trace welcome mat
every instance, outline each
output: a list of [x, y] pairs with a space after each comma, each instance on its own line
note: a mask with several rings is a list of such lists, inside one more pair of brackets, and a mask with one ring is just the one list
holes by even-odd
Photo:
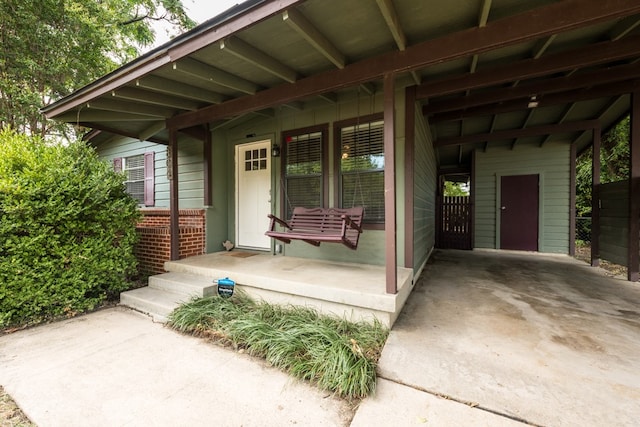
[[227, 256], [231, 256], [241, 258], [246, 258], [257, 255], [256, 253], [244, 252], [231, 251], [224, 254]]

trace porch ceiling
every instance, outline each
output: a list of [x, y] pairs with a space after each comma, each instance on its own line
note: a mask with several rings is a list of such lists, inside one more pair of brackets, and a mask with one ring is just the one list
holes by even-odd
[[[566, 140], [577, 144], [579, 152], [591, 143], [591, 134], [579, 126], [597, 123], [606, 130], [630, 110], [630, 92], [637, 90], [640, 74], [640, 3], [636, 0], [448, 0], [292, 0], [280, 1], [248, 0], [89, 85], [43, 109], [47, 117], [103, 131], [92, 135], [95, 143], [103, 142], [115, 134], [168, 143], [167, 125], [188, 131], [193, 138], [201, 136], [203, 123], [213, 127], [232, 127], [257, 117], [272, 117], [279, 108], [305, 109], [318, 102], [331, 104], [355, 91], [372, 93], [381, 90], [384, 73], [395, 72], [400, 79], [418, 84], [417, 97], [431, 125], [440, 167], [468, 167], [472, 149], [506, 144], [513, 147], [525, 141], [544, 144], [552, 134], [561, 134]], [[548, 126], [557, 123], [569, 125], [557, 128]]]

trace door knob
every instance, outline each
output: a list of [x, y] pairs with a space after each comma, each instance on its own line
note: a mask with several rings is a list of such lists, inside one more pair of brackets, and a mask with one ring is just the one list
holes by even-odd
[[506, 208], [507, 207], [503, 206], [499, 209], [504, 210], [506, 210]]

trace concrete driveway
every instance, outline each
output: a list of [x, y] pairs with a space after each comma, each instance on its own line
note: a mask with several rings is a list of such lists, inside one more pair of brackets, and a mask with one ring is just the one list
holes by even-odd
[[399, 384], [470, 405], [478, 415], [487, 412], [536, 425], [571, 426], [637, 426], [640, 419], [640, 286], [621, 279], [606, 277], [602, 271], [565, 256], [560, 256], [491, 251], [436, 251], [428, 265], [391, 333], [380, 360], [381, 383]]

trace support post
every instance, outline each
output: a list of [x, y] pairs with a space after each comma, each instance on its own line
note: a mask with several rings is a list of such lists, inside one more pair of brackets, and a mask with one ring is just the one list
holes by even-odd
[[385, 157], [384, 180], [385, 213], [386, 267], [386, 292], [390, 294], [397, 294], [397, 267], [396, 214], [395, 161], [395, 73], [389, 73], [384, 76], [384, 149]]
[[170, 259], [174, 261], [179, 259], [179, 246], [180, 242], [179, 231], [179, 208], [178, 185], [178, 155], [177, 132], [175, 129], [169, 129], [169, 163], [168, 167], [169, 171], [170, 193]]
[[630, 114], [630, 153], [629, 176], [629, 222], [628, 263], [627, 267], [628, 271], [628, 280], [635, 282], [639, 280], [640, 276], [640, 226], [639, 222], [640, 218], [640, 90], [631, 94], [632, 104]]
[[404, 266], [407, 268], [414, 268], [414, 193], [415, 189], [414, 184], [414, 170], [415, 166], [414, 162], [415, 154], [415, 124], [416, 102], [415, 98], [416, 90], [416, 86], [412, 86], [405, 89], [405, 156], [404, 160], [405, 168], [405, 177], [404, 181], [405, 193], [405, 257]]
[[572, 143], [570, 147], [570, 188], [569, 211], [570, 215], [569, 232], [569, 252], [570, 256], [575, 256], [575, 246], [576, 224], [576, 159], [577, 155], [576, 148], [576, 144]]
[[599, 194], [600, 190], [600, 170], [601, 164], [600, 160], [601, 142], [601, 127], [594, 127], [593, 132], [592, 166], [592, 213], [591, 236], [591, 265], [595, 267], [599, 266], [600, 258], [599, 250], [600, 228], [600, 198]]

